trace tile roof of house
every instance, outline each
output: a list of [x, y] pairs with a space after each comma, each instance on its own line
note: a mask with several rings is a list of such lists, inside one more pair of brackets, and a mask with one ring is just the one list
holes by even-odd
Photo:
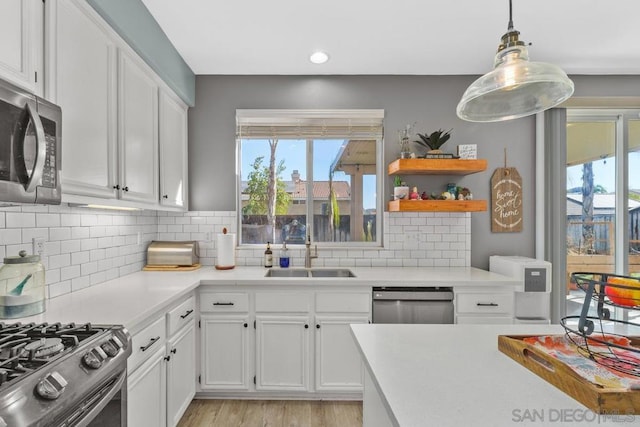
[[[294, 199], [306, 199], [307, 195], [307, 190], [306, 181], [300, 180], [296, 182], [287, 182], [287, 191], [291, 193]], [[313, 199], [328, 199], [329, 195], [329, 181], [313, 181]], [[346, 200], [350, 199], [350, 187], [348, 181], [333, 181], [333, 187], [338, 199]]]
[[[306, 187], [306, 181], [299, 180], [297, 181], [285, 181], [285, 190], [292, 195], [294, 199], [306, 199], [307, 194]], [[313, 200], [328, 199], [329, 195], [329, 181], [314, 181], [313, 186]], [[333, 187], [336, 193], [337, 199], [342, 200], [350, 200], [351, 196], [349, 182], [345, 181], [333, 181]], [[247, 187], [247, 181], [242, 181], [241, 185], [244, 193]]]

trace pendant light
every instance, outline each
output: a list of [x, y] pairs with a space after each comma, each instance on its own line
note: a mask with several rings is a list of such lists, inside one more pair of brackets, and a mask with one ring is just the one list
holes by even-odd
[[474, 122], [494, 122], [518, 118], [534, 114], [556, 106], [570, 97], [574, 91], [574, 85], [563, 70], [552, 64], [530, 61], [525, 43], [519, 40], [519, 32], [513, 28], [512, 13], [512, 1], [509, 0], [509, 20], [507, 33], [503, 35], [494, 60], [494, 69], [471, 84], [464, 93], [457, 107], [457, 115], [464, 120]]

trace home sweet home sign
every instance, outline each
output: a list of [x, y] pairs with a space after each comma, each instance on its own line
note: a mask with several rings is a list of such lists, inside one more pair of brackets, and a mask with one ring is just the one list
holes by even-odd
[[522, 217], [522, 180], [516, 168], [510, 167], [497, 168], [494, 172], [491, 179], [492, 197], [491, 206], [491, 232], [518, 232], [522, 231], [523, 220]]

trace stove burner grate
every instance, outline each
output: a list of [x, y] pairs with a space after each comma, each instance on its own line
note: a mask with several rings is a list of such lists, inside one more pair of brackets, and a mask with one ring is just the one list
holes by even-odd
[[0, 386], [14, 380], [19, 379], [52, 361], [76, 347], [84, 340], [102, 332], [106, 328], [95, 327], [88, 323], [80, 325], [74, 323], [64, 324], [33, 323], [23, 324], [19, 323], [9, 324], [0, 323]]

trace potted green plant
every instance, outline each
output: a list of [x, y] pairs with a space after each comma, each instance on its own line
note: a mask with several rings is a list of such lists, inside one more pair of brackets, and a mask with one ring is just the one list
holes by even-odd
[[399, 176], [395, 176], [394, 181], [394, 191], [393, 200], [409, 200], [409, 187], [403, 182]]
[[430, 134], [423, 134], [417, 133], [417, 136], [421, 139], [413, 141], [421, 146], [428, 149], [427, 154], [439, 154], [443, 153], [440, 149], [450, 138], [452, 129], [446, 132], [440, 129]]

